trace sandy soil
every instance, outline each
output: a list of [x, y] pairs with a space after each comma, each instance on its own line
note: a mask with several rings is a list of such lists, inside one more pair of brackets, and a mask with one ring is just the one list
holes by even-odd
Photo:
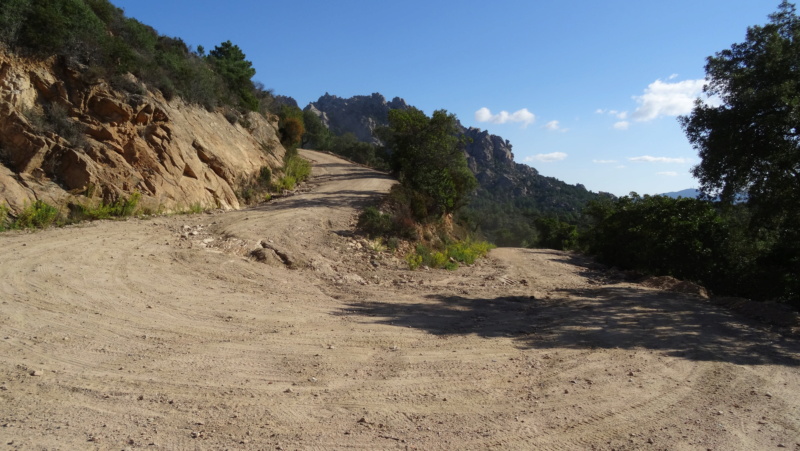
[[[4, 449], [538, 449], [800, 449], [800, 346], [798, 341], [690, 295], [658, 291], [622, 281], [582, 257], [548, 250], [497, 249], [476, 265], [452, 271], [408, 271], [400, 261], [351, 236], [357, 208], [389, 188], [390, 179], [324, 154], [302, 152], [315, 161], [315, 177], [307, 191], [248, 211], [98, 222], [34, 233], [6, 233], [0, 236], [0, 441]], [[247, 255], [263, 240], [267, 246], [262, 263]]]

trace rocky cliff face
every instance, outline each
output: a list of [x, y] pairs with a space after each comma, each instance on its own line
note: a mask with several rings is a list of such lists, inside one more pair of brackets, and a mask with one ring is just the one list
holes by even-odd
[[330, 130], [337, 134], [353, 133], [359, 141], [376, 144], [380, 144], [379, 140], [372, 135], [376, 127], [386, 125], [388, 121], [388, 110], [393, 109], [405, 109], [409, 107], [404, 100], [398, 97], [389, 102], [380, 94], [376, 93], [369, 96], [356, 96], [346, 99], [331, 95], [326, 93], [315, 102], [309, 104], [305, 109], [314, 112]]
[[[138, 95], [115, 90], [103, 80], [92, 80], [85, 68], [54, 57], [45, 61], [28, 60], [0, 51], [0, 201], [16, 212], [37, 198], [59, 206], [74, 201], [112, 201], [138, 191], [142, 196], [142, 205], [155, 209], [175, 210], [199, 204], [205, 207], [240, 208], [235, 191], [265, 166], [280, 168], [284, 151], [277, 136], [277, 118], [266, 119], [254, 112], [247, 117], [248, 129], [229, 123], [222, 114], [210, 112], [177, 99], [167, 102], [160, 93], [149, 92], [141, 83]], [[134, 86], [139, 83], [131, 77], [127, 81]]]

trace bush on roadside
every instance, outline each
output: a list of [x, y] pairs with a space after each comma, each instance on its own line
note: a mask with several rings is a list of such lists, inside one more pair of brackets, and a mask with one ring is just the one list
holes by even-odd
[[36, 200], [34, 203], [29, 205], [22, 210], [13, 222], [10, 228], [19, 229], [24, 229], [28, 228], [33, 229], [37, 228], [42, 229], [56, 224], [60, 217], [60, 213], [58, 209], [40, 200]]

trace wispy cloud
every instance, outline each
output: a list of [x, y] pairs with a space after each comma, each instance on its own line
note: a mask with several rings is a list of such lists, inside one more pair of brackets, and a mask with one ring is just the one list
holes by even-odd
[[511, 122], [521, 123], [525, 127], [535, 122], [536, 116], [526, 108], [510, 113], [506, 111], [502, 111], [497, 114], [492, 114], [488, 108], [484, 107], [475, 112], [475, 120], [479, 122], [488, 122], [498, 124], [503, 124]]
[[627, 130], [630, 126], [630, 122], [626, 121], [620, 121], [613, 124], [613, 128], [617, 130]]
[[598, 109], [595, 112], [598, 114], [604, 114], [613, 116], [617, 118], [618, 119], [623, 120], [627, 118], [628, 116], [628, 112], [626, 111], [621, 111], [610, 109], [612, 110]]
[[595, 159], [591, 161], [596, 164], [612, 164], [617, 163], [617, 160], [609, 160]]
[[674, 177], [678, 176], [678, 173], [674, 171], [661, 171], [663, 172], [658, 172], [657, 175], [672, 177]]
[[636, 157], [627, 158], [629, 160], [635, 162], [662, 163], [686, 163], [690, 160], [686, 158], [657, 157], [647, 155]]
[[562, 132], [566, 132], [569, 130], [568, 129], [561, 127], [561, 126], [558, 120], [554, 120], [545, 124], [543, 127], [544, 128], [551, 131]]
[[565, 159], [569, 156], [565, 153], [561, 152], [552, 152], [554, 153], [542, 154], [538, 154], [533, 156], [525, 157], [524, 160], [526, 162], [531, 162], [535, 161], [542, 162], [551, 162], [560, 161]]
[[[665, 116], [676, 116], [690, 113], [694, 106], [694, 102], [702, 93], [702, 89], [706, 82], [705, 78], [675, 82], [667, 82], [660, 80], [656, 80], [647, 87], [642, 95], [632, 97], [639, 105], [631, 115], [632, 120], [640, 122], [650, 121]], [[675, 79], [672, 75], [669, 80]]]

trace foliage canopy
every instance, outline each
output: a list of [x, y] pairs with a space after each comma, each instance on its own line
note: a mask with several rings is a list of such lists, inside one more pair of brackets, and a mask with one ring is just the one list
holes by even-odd
[[116, 87], [135, 93], [141, 93], [142, 86], [129, 84], [121, 75], [130, 72], [151, 88], [159, 89], [168, 100], [177, 95], [189, 102], [202, 105], [210, 110], [220, 106], [228, 106], [246, 110], [258, 110], [261, 103], [271, 104], [271, 93], [259, 88], [250, 80], [256, 72], [239, 47], [227, 41], [219, 45], [205, 58], [201, 49], [193, 51], [181, 39], [160, 35], [152, 28], [132, 18], [125, 17], [123, 10], [116, 7], [107, 0], [1, 0], [0, 5], [0, 41], [13, 51], [41, 56], [61, 55], [75, 68], [81, 68], [93, 76], [107, 79]]
[[425, 197], [425, 208], [427, 215], [439, 215], [452, 213], [464, 204], [477, 185], [477, 181], [468, 167], [462, 148], [463, 143], [457, 132], [457, 121], [455, 115], [449, 114], [444, 110], [436, 110], [430, 118], [417, 108], [390, 110], [388, 116], [389, 126], [380, 132], [382, 140], [386, 143], [391, 153], [390, 166], [402, 184]]
[[707, 80], [704, 93], [720, 100], [720, 105], [712, 105], [698, 101], [690, 115], [679, 118], [689, 140], [698, 151], [702, 160], [692, 171], [701, 183], [701, 190], [709, 197], [720, 196], [723, 201], [730, 203], [743, 193], [753, 214], [749, 227], [752, 235], [773, 235], [771, 247], [763, 251], [762, 264], [773, 267], [782, 275], [778, 284], [785, 288], [784, 296], [800, 303], [800, 212], [800, 19], [793, 4], [784, 0], [766, 25], [748, 27], [745, 42], [735, 44], [709, 58], [705, 67]]

